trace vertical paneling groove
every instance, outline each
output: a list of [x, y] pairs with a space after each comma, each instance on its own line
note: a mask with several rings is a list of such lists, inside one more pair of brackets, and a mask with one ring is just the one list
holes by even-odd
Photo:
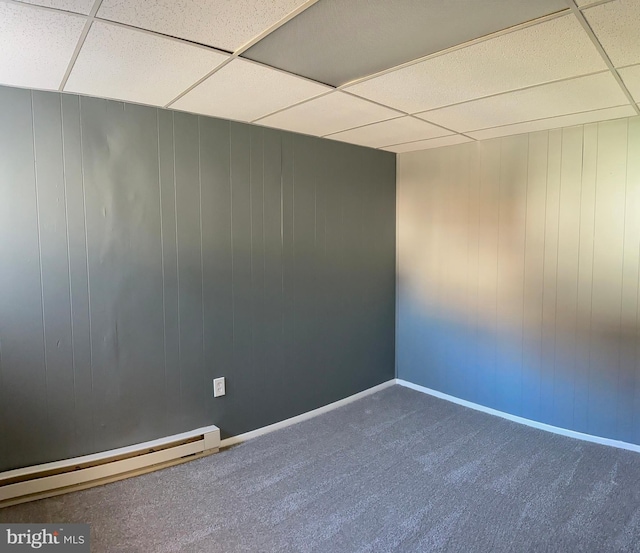
[[504, 231], [501, 233], [501, 222], [504, 216], [503, 195], [505, 183], [503, 181], [503, 150], [504, 140], [498, 138], [498, 163], [496, 168], [497, 176], [497, 193], [496, 197], [497, 209], [497, 213], [495, 231], [496, 235], [495, 254], [495, 265], [494, 269], [495, 279], [495, 292], [493, 296], [494, 302], [492, 316], [493, 314], [492, 335], [492, 358], [493, 362], [492, 387], [492, 401], [497, 405], [501, 405], [502, 395], [500, 373], [501, 369], [498, 357], [498, 352], [499, 346], [498, 335], [500, 323], [500, 286], [501, 244], [504, 240]]
[[[37, 237], [39, 275], [40, 287], [40, 295], [42, 326], [42, 351], [44, 371], [44, 392], [45, 420], [50, 420], [49, 399], [49, 392], [48, 379], [49, 381], [47, 358], [47, 340], [44, 295], [44, 283], [42, 261], [42, 245], [40, 215], [39, 202], [38, 177], [37, 167], [38, 167], [36, 144], [35, 119], [33, 100], [34, 90], [30, 92], [31, 121], [31, 129], [33, 144], [33, 159], [36, 170], [34, 178], [34, 189]], [[47, 446], [51, 445], [50, 441]]]
[[94, 432], [93, 393], [93, 375], [91, 335], [91, 300], [89, 290], [89, 265], [84, 184], [84, 170], [82, 136], [82, 105], [78, 97], [61, 95], [64, 142], [65, 191], [68, 204], [67, 215], [69, 251], [69, 285], [71, 293], [72, 315], [72, 330], [74, 338], [73, 352], [75, 365], [74, 374], [76, 385], [76, 395], [75, 402], [77, 407], [76, 422], [77, 435], [76, 448], [86, 453], [92, 450], [95, 444]]
[[[448, 179], [451, 169], [447, 162], [448, 160], [446, 156], [438, 165], [438, 171], [437, 176], [439, 184], [437, 188], [437, 199], [440, 209], [436, 212], [438, 216], [436, 219], [439, 231], [436, 237], [436, 250], [439, 254], [437, 260], [437, 279], [438, 293], [440, 297], [446, 297], [446, 278], [445, 271], [448, 267], [446, 259], [442, 257], [442, 253], [446, 247], [447, 233], [450, 229], [447, 228], [448, 210], [451, 204], [451, 191], [448, 185]], [[440, 331], [436, 336], [432, 346], [437, 351], [436, 364], [436, 372], [438, 385], [442, 387], [446, 387], [450, 385], [447, 378], [446, 367], [449, 362], [446, 356], [442, 354], [442, 347], [445, 342], [446, 337], [444, 332]]]
[[160, 222], [160, 240], [162, 271], [162, 302], [163, 324], [163, 382], [165, 403], [164, 412], [164, 427], [168, 429], [169, 421], [168, 409], [166, 404], [167, 390], [167, 335], [166, 292], [165, 256], [164, 229], [163, 204], [162, 181], [161, 146], [161, 136], [160, 113], [159, 110], [156, 114], [157, 140], [158, 174], [158, 189]]
[[202, 284], [199, 155], [199, 133], [198, 116], [176, 113], [174, 117], [175, 125], [176, 184], [177, 198], [176, 206], [178, 237], [179, 304], [181, 380], [183, 405], [181, 409], [184, 425], [193, 426], [203, 419], [204, 409], [202, 384], [203, 362], [203, 293]]
[[526, 376], [525, 363], [526, 356], [525, 351], [525, 337], [527, 329], [526, 322], [526, 303], [525, 299], [526, 293], [527, 243], [527, 235], [529, 211], [529, 188], [530, 184], [529, 179], [530, 175], [529, 171], [530, 163], [531, 141], [531, 136], [527, 134], [525, 179], [524, 192], [524, 222], [522, 250], [522, 301], [521, 308], [522, 312], [521, 323], [521, 338], [520, 349], [521, 353], [520, 364], [520, 368], [521, 372], [520, 377], [518, 394], [518, 400], [521, 417], [524, 413], [524, 384]]
[[465, 348], [465, 356], [464, 363], [460, 369], [464, 375], [464, 366], [470, 367], [469, 374], [465, 374], [465, 398], [473, 402], [474, 389], [473, 380], [475, 372], [472, 366], [472, 360], [474, 356], [475, 337], [474, 334], [474, 325], [472, 315], [472, 304], [475, 305], [475, 299], [472, 290], [474, 279], [472, 272], [472, 242], [474, 237], [477, 233], [477, 229], [472, 228], [472, 212], [474, 205], [474, 196], [472, 191], [473, 181], [471, 177], [472, 170], [472, 156], [474, 149], [473, 145], [469, 145], [467, 149], [465, 163], [465, 177], [462, 184], [466, 184], [466, 266], [468, 277], [465, 288], [465, 319], [469, 334], [469, 339]]
[[590, 431], [590, 413], [592, 385], [592, 372], [594, 367], [593, 356], [593, 342], [592, 344], [594, 329], [593, 319], [594, 309], [594, 271], [595, 263], [594, 263], [596, 248], [596, 227], [597, 213], [596, 209], [597, 203], [598, 173], [598, 163], [600, 147], [599, 132], [601, 126], [597, 125], [598, 133], [596, 136], [596, 143], [594, 164], [593, 171], [593, 189], [593, 218], [592, 235], [590, 289], [589, 331], [588, 354], [588, 373], [586, 411], [585, 428], [585, 432]]
[[625, 430], [630, 432], [631, 436], [630, 441], [635, 442], [640, 441], [639, 415], [640, 411], [640, 298], [640, 220], [637, 215], [640, 211], [640, 158], [637, 154], [640, 150], [640, 118], [635, 118], [629, 121], [628, 153], [627, 160], [627, 184], [630, 188], [631, 195], [628, 200], [627, 207], [632, 225], [632, 231], [627, 250], [634, 261], [634, 268], [636, 272], [636, 281], [628, 280], [628, 290], [635, 286], [635, 295], [636, 301], [635, 314], [628, 305], [626, 325], [628, 336], [627, 358], [628, 370], [626, 383], [633, 387], [633, 397], [629, 406], [630, 410], [626, 412]]
[[265, 341], [266, 329], [269, 321], [265, 315], [264, 230], [264, 222], [263, 218], [264, 208], [263, 202], [264, 184], [264, 130], [260, 128], [251, 128], [250, 137], [250, 178], [249, 187], [251, 246], [251, 286], [252, 316], [251, 325], [252, 347], [252, 358], [253, 362], [251, 376], [252, 384], [250, 401], [257, 404], [260, 400], [260, 395], [265, 388], [268, 376], [266, 369], [267, 354]]
[[280, 370], [284, 362], [284, 321], [283, 310], [284, 306], [283, 267], [282, 204], [282, 159], [281, 136], [275, 131], [265, 129], [263, 140], [263, 209], [264, 263], [264, 313], [265, 321], [262, 331], [264, 333], [265, 347], [264, 357], [261, 361], [265, 377], [263, 392], [265, 397], [273, 398], [264, 414], [266, 424], [274, 422], [277, 415], [276, 403], [284, 400], [284, 382], [280, 381], [282, 374]]
[[468, 310], [468, 322], [470, 337], [470, 346], [468, 350], [469, 374], [467, 375], [469, 400], [474, 402], [478, 401], [478, 375], [479, 333], [478, 318], [479, 288], [478, 284], [479, 270], [478, 262], [479, 256], [479, 207], [480, 203], [479, 190], [479, 173], [476, 169], [478, 165], [478, 156], [479, 150], [477, 144], [470, 144], [468, 165], [469, 183], [468, 251], [467, 255], [469, 262], [468, 291], [469, 295]]
[[[294, 289], [295, 285], [294, 278], [294, 266], [293, 197], [294, 161], [293, 152], [294, 136], [285, 132], [281, 137], [281, 170], [282, 220], [282, 271], [283, 303], [283, 351], [284, 355], [283, 364], [286, 368], [286, 374], [292, 374], [292, 379], [285, 379], [281, 381], [284, 395], [288, 396], [294, 394], [298, 383], [294, 370], [295, 362], [294, 350], [295, 324], [294, 316], [295, 310]], [[298, 405], [296, 400], [295, 408], [297, 411]]]
[[497, 364], [498, 376], [496, 401], [502, 410], [521, 413], [522, 406], [519, 393], [522, 377], [522, 353], [521, 349], [523, 329], [522, 324], [521, 299], [523, 295], [522, 282], [522, 272], [524, 252], [524, 235], [526, 212], [526, 190], [528, 143], [526, 135], [522, 135], [512, 140], [502, 140], [500, 151], [500, 207], [498, 265], [499, 289], [501, 293], [497, 294], [497, 324], [496, 333], [500, 336], [509, 335], [509, 348], [502, 347], [504, 354]]
[[580, 217], [580, 244], [578, 270], [578, 302], [577, 313], [579, 317], [580, 327], [579, 350], [577, 354], [579, 367], [575, 389], [574, 404], [574, 426], [578, 430], [586, 433], [588, 426], [588, 410], [591, 362], [590, 342], [592, 331], [592, 323], [593, 258], [594, 248], [595, 210], [596, 173], [598, 142], [598, 124], [584, 125], [582, 152], [582, 175], [580, 204], [581, 208]]
[[562, 130], [549, 131], [547, 174], [545, 220], [544, 243], [543, 286], [543, 300], [542, 307], [543, 311], [541, 385], [541, 411], [544, 422], [550, 421], [553, 408], [553, 395], [556, 382], [555, 377], [556, 330], [557, 314], [556, 306], [557, 296], [558, 234], [560, 182], [560, 174], [562, 155]]
[[582, 360], [581, 355], [583, 349], [580, 338], [580, 326], [582, 323], [580, 316], [581, 301], [580, 294], [581, 290], [580, 287], [582, 244], [583, 208], [584, 191], [582, 184], [584, 180], [584, 148], [586, 128], [582, 126], [582, 140], [580, 146], [580, 168], [579, 201], [580, 209], [577, 217], [578, 221], [577, 226], [577, 250], [575, 290], [575, 316], [574, 320], [575, 338], [575, 343], [573, 352], [574, 358], [574, 376], [572, 404], [572, 424], [575, 429], [578, 423], [576, 415], [577, 411], [577, 405], [578, 391], [581, 385]]
[[562, 340], [562, 348], [555, 348], [554, 364], [564, 368], [555, 379], [553, 410], [553, 418], [564, 427], [573, 427], [576, 362], [576, 345], [577, 283], [581, 207], [580, 198], [582, 175], [582, 145], [584, 140], [582, 127], [569, 128], [562, 131], [562, 151], [559, 206], [558, 235], [558, 255], [556, 285], [557, 292], [556, 301], [556, 312], [557, 334]]
[[[251, 184], [251, 134], [248, 126], [232, 123], [230, 127], [231, 141], [231, 181], [233, 240], [232, 244], [233, 254], [234, 316], [234, 364], [235, 384], [238, 395], [248, 398], [252, 396], [252, 376], [254, 371], [252, 327], [253, 319], [252, 282], [251, 208], [250, 204]], [[250, 410], [243, 410], [242, 415], [243, 424], [248, 425], [252, 415]]]
[[[456, 183], [460, 191], [460, 196], [463, 206], [462, 220], [464, 229], [462, 240], [464, 244], [464, 254], [462, 264], [460, 269], [463, 273], [468, 275], [470, 270], [469, 248], [470, 240], [469, 228], [470, 208], [470, 196], [469, 192], [470, 182], [470, 159], [471, 149], [467, 148], [465, 154], [464, 163], [460, 164], [459, 168], [460, 174], [457, 179], [459, 181]], [[461, 393], [465, 398], [469, 398], [471, 393], [470, 382], [470, 375], [465, 374], [463, 367], [468, 364], [470, 353], [469, 341], [467, 342], [462, 353], [463, 358], [461, 363], [456, 363], [456, 372], [461, 382]], [[466, 321], [468, 317], [470, 298], [469, 288], [468, 285], [464, 287], [464, 302], [463, 311]], [[455, 278], [459, 278], [457, 274]]]
[[234, 238], [234, 219], [233, 215], [234, 211], [233, 192], [234, 170], [233, 171], [232, 152], [233, 148], [231, 126], [228, 135], [228, 148], [229, 154], [228, 158], [229, 172], [229, 221], [230, 241], [229, 245], [231, 268], [231, 353], [230, 364], [235, 375], [236, 367], [235, 347], [236, 333], [236, 319], [235, 296], [235, 273]]
[[527, 177], [528, 182], [526, 203], [527, 207], [525, 235], [525, 252], [524, 291], [523, 296], [525, 321], [523, 335], [524, 341], [522, 413], [525, 417], [536, 419], [540, 416], [542, 342], [542, 310], [544, 289], [543, 285], [544, 263], [544, 226], [546, 207], [548, 132], [542, 132], [529, 135]]
[[250, 342], [249, 346], [250, 356], [250, 362], [247, 378], [248, 382], [249, 400], [252, 401], [256, 390], [252, 384], [256, 383], [256, 345], [255, 334], [256, 312], [255, 277], [254, 259], [255, 247], [254, 238], [254, 201], [253, 192], [255, 175], [254, 158], [255, 136], [253, 128], [248, 133], [247, 155], [248, 159], [248, 182], [247, 180], [248, 191], [247, 195], [248, 213], [249, 249], [248, 253], [249, 269], [249, 276], [247, 290], [247, 295], [250, 305], [248, 320], [248, 332], [250, 336]]
[[495, 402], [496, 343], [497, 267], [498, 261], [497, 256], [498, 230], [496, 224], [499, 218], [499, 192], [500, 140], [493, 140], [481, 144], [480, 179], [480, 200], [481, 210], [479, 227], [480, 251], [479, 256], [480, 278], [479, 294], [483, 299], [479, 310], [481, 333], [479, 341], [480, 353], [478, 363], [485, 376], [479, 380], [478, 395], [480, 403], [491, 403]]
[[[88, 341], [89, 343], [89, 372], [91, 376], [91, 401], [93, 406], [95, 399], [95, 378], [93, 360], [93, 330], [91, 304], [91, 273], [89, 270], [89, 229], [87, 223], [87, 193], [85, 182], [84, 145], [82, 118], [82, 97], [78, 97], [78, 111], [79, 113], [78, 122], [80, 129], [80, 157], [82, 193], [82, 224], [84, 231], [84, 255], [86, 267], [87, 281], [87, 318], [89, 333]], [[96, 435], [96, 414], [93, 408], [91, 410], [91, 425], [92, 449], [94, 449], [97, 442]]]
[[[640, 118], [632, 118], [492, 140], [474, 144], [480, 153], [468, 173], [460, 169], [468, 162], [468, 145], [399, 155], [398, 202], [399, 210], [398, 377], [508, 412], [569, 429], [640, 444], [638, 425], [640, 406], [640, 211]], [[465, 392], [464, 379], [477, 379], [473, 396]], [[477, 201], [473, 198], [474, 178], [479, 178]], [[468, 190], [465, 198], [456, 198], [456, 190]], [[474, 239], [477, 235], [477, 271]], [[475, 288], [477, 300], [470, 295]]]
[[162, 249], [161, 256], [163, 288], [162, 298], [163, 306], [164, 377], [164, 422], [167, 433], [172, 434], [180, 425], [181, 397], [179, 326], [179, 286], [177, 238], [175, 169], [174, 126], [173, 115], [169, 112], [157, 111], [159, 160], [158, 198], [160, 202], [161, 245]]
[[[73, 399], [72, 401], [73, 409], [73, 419], [74, 434], [73, 441], [80, 442], [80, 432], [77, 425], [78, 419], [78, 385], [76, 376], [78, 368], [75, 349], [76, 349], [76, 342], [73, 323], [74, 319], [74, 307], [72, 289], [72, 280], [71, 276], [72, 272], [71, 257], [69, 210], [69, 206], [66, 164], [65, 121], [62, 95], [59, 99], [60, 121], [60, 133], [62, 156], [62, 170], [64, 199], [66, 248], [68, 277], [68, 285], [70, 336], [70, 347]], [[0, 378], [0, 387], [2, 386]]]
[[205, 317], [205, 270], [203, 224], [203, 194], [202, 190], [203, 186], [202, 179], [202, 144], [201, 121], [202, 117], [197, 116], [198, 134], [198, 175], [199, 197], [198, 207], [199, 211], [200, 237], [200, 284], [202, 293], [201, 298], [201, 327], [202, 325], [201, 364], [200, 369], [202, 380], [202, 387], [200, 392], [203, 409], [210, 394], [208, 392], [209, 376], [205, 368], [206, 364], [206, 359], [205, 330], [206, 326]]
[[[634, 401], [636, 382], [636, 354], [637, 342], [636, 337], [638, 294], [638, 282], [640, 258], [639, 254], [640, 234], [640, 174], [637, 170], [640, 147], [640, 136], [636, 120], [629, 120], [627, 131], [627, 146], [625, 184], [625, 203], [622, 288], [620, 322], [622, 339], [620, 345], [618, 395], [621, 399], [618, 405], [618, 423], [622, 440], [633, 441], [636, 433], [633, 422]], [[627, 389], [633, 393], [626, 393]]]
[[178, 399], [179, 413], [183, 413], [183, 382], [182, 343], [181, 339], [182, 333], [181, 329], [180, 282], [180, 251], [178, 235], [179, 222], [178, 205], [178, 192], [176, 166], [176, 142], [175, 121], [176, 113], [171, 113], [171, 120], [172, 124], [171, 133], [171, 143], [172, 147], [173, 163], [172, 167], [173, 171], [174, 209], [176, 256], [176, 301], [177, 341], [177, 351], [178, 355], [177, 360], [179, 392]]

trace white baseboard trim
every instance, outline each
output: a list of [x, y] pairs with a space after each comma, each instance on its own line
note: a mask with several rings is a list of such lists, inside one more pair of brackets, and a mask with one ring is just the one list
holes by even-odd
[[396, 384], [396, 380], [392, 379], [388, 381], [343, 399], [291, 418], [251, 431], [221, 440], [220, 444], [220, 448], [226, 448], [269, 433], [312, 418], [348, 404], [375, 393]]
[[445, 400], [476, 410], [528, 426], [568, 437], [599, 444], [632, 451], [640, 453], [640, 445], [633, 444], [626, 442], [579, 432], [562, 428], [517, 416], [465, 400], [425, 387], [400, 379], [395, 379], [395, 384]]

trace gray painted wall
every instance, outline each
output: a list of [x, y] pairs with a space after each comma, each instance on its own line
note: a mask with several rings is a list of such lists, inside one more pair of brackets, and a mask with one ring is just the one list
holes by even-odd
[[586, 433], [640, 444], [640, 329], [639, 318], [640, 208], [640, 117], [511, 137], [398, 156], [398, 215], [399, 294], [398, 301], [398, 376], [415, 383], [519, 416]]
[[[144, 441], [211, 424], [219, 425], [224, 435], [233, 435], [288, 418], [386, 381], [394, 376], [395, 215], [395, 155], [384, 152], [232, 122], [99, 99], [0, 87], [0, 470], [66, 458]], [[212, 399], [212, 378], [227, 377], [227, 396]]]

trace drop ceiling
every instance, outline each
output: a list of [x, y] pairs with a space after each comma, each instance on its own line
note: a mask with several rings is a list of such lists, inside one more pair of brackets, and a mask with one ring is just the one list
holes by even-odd
[[319, 0], [4, 0], [0, 0], [0, 84], [89, 95], [162, 107], [278, 128], [395, 152], [410, 151], [640, 114], [640, 0]]

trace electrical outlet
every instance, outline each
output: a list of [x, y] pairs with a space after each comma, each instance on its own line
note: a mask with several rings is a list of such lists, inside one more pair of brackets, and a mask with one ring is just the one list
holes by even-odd
[[225, 380], [224, 376], [219, 378], [215, 378], [213, 381], [214, 391], [214, 397], [217, 397], [224, 396], [226, 392]]

